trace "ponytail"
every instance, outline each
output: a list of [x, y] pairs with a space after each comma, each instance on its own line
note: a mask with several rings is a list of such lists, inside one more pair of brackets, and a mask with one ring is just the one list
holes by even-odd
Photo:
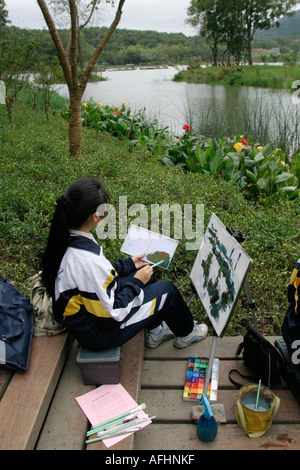
[[51, 225], [47, 244], [42, 262], [42, 281], [49, 295], [53, 298], [54, 292], [55, 280], [63, 257], [66, 251], [70, 236], [69, 229], [79, 229], [92, 213], [96, 212], [98, 206], [108, 201], [108, 196], [99, 179], [85, 178], [81, 178], [70, 185], [65, 194], [57, 199], [55, 210]]

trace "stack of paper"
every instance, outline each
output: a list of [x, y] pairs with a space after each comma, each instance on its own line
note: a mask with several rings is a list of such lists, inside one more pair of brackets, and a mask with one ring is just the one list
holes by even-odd
[[[111, 419], [119, 415], [132, 410], [138, 407], [138, 405], [120, 383], [116, 385], [103, 385], [79, 397], [75, 397], [77, 402], [93, 427], [95, 427], [101, 423]], [[129, 429], [124, 434], [114, 437], [103, 439], [103, 442], [108, 448], [120, 441], [132, 434]], [[137, 413], [138, 427], [140, 429], [152, 423], [151, 419], [145, 414], [143, 410], [139, 410]], [[136, 428], [134, 420], [132, 422], [132, 428]]]

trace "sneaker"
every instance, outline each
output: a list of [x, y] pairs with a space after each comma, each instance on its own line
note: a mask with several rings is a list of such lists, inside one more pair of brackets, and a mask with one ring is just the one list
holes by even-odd
[[181, 349], [184, 348], [197, 341], [201, 341], [207, 336], [208, 328], [206, 324], [202, 324], [198, 325], [199, 324], [194, 323], [194, 327], [191, 333], [184, 337], [175, 337], [174, 342], [174, 346]]
[[145, 341], [146, 346], [150, 348], [155, 348], [161, 344], [161, 342], [174, 338], [174, 335], [167, 325], [163, 322], [162, 324], [162, 328], [160, 332], [161, 333], [156, 334], [150, 331], [146, 332], [146, 336]]

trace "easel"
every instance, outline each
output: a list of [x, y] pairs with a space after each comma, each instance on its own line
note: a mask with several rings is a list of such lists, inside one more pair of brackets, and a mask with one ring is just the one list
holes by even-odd
[[[219, 336], [218, 337], [214, 330], [213, 335], [212, 342], [207, 370], [206, 375], [205, 383], [203, 393], [207, 396], [208, 389], [210, 381], [211, 373], [212, 371], [213, 361], [215, 357], [215, 352]], [[251, 310], [252, 314], [253, 323], [255, 328], [258, 329], [257, 325], [255, 307], [255, 302], [252, 298], [247, 277], [244, 282], [244, 286], [248, 300], [248, 304]], [[192, 293], [187, 302], [187, 305], [189, 305], [193, 299], [196, 293]]]
[[[207, 396], [208, 389], [210, 381], [213, 363], [215, 356], [215, 352], [219, 336], [218, 336], [214, 330], [213, 335], [211, 349], [209, 359], [206, 375], [204, 388], [203, 393]], [[250, 290], [248, 281], [246, 275], [244, 282], [244, 286], [248, 300], [248, 304], [251, 310], [252, 314], [253, 323], [255, 328], [258, 329], [256, 319], [255, 302], [252, 297]], [[240, 231], [226, 227], [227, 231], [241, 244], [245, 239], [245, 238]], [[189, 305], [194, 297], [196, 292], [193, 292], [187, 301], [187, 305]], [[191, 283], [193, 290], [196, 291], [192, 283]], [[221, 335], [223, 336], [225, 328]]]
[[[244, 283], [244, 286], [246, 293], [248, 301], [249, 308], [251, 309], [253, 322], [255, 328], [258, 329], [256, 317], [255, 305], [256, 306], [255, 302], [252, 297], [250, 290], [248, 281], [246, 276]], [[245, 241], [245, 236], [240, 232], [242, 231], [238, 230], [228, 227], [226, 227], [227, 231], [241, 244]]]

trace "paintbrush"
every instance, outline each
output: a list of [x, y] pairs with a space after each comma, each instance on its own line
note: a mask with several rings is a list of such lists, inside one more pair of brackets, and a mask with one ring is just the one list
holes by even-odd
[[142, 402], [142, 404], [129, 411], [122, 413], [116, 416], [94, 426], [93, 427], [91, 431], [88, 431], [87, 435], [88, 435], [105, 430], [109, 425], [111, 428], [111, 424], [117, 424], [114, 422], [124, 419], [137, 412], [146, 408], [146, 404]]

